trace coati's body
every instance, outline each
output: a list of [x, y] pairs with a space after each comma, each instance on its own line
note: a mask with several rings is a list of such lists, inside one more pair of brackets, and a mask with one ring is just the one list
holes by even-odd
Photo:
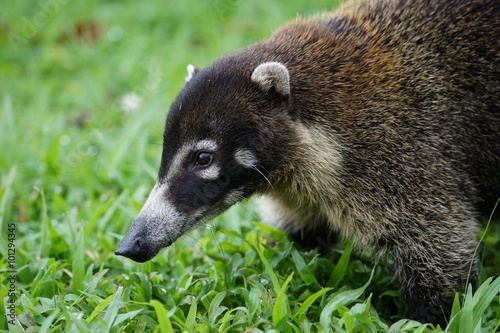
[[361, 246], [393, 257], [413, 315], [417, 319], [444, 324], [451, 308], [447, 292], [464, 290], [469, 277], [475, 277], [474, 253], [478, 218], [481, 213], [489, 214], [500, 194], [500, 2], [496, 0], [387, 0], [350, 2], [334, 12], [306, 20], [297, 20], [276, 31], [270, 38], [236, 53], [222, 57], [205, 69], [191, 72], [192, 77], [175, 101], [167, 118], [161, 167], [155, 188], [117, 253], [139, 261], [149, 260], [163, 247], [167, 246], [195, 225], [215, 216], [239, 200], [258, 193], [263, 199], [263, 218], [296, 235], [307, 235], [309, 244], [327, 232], [339, 232]]

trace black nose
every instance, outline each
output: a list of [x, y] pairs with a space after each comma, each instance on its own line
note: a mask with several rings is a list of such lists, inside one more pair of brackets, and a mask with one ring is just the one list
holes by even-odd
[[153, 244], [148, 238], [148, 234], [145, 226], [147, 224], [144, 218], [138, 217], [134, 222], [128, 233], [121, 242], [115, 252], [116, 255], [124, 256], [138, 262], [144, 262], [153, 258], [160, 250], [161, 246]]
[[124, 256], [133, 260], [137, 262], [144, 262], [152, 259], [155, 255], [152, 250], [148, 248], [147, 243], [143, 242], [138, 238], [134, 240], [126, 241], [127, 236], [119, 245], [115, 252], [116, 255]]

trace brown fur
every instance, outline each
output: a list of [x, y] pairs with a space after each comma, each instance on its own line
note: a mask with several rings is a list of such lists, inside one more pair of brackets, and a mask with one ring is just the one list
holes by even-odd
[[498, 1], [418, 1], [361, 1], [347, 4], [333, 15], [328, 14], [311, 21], [298, 20], [275, 33], [262, 47], [272, 49], [272, 61], [281, 61], [289, 67], [292, 86], [294, 109], [305, 125], [324, 135], [313, 135], [311, 142], [296, 140], [303, 157], [294, 160], [290, 168], [304, 169], [301, 173], [285, 171], [279, 176], [284, 190], [271, 195], [283, 208], [279, 211], [290, 211], [292, 225], [298, 225], [296, 212], [311, 206], [324, 213], [324, 218], [314, 217], [314, 225], [325, 220], [360, 245], [391, 253], [396, 261], [397, 273], [405, 288], [414, 318], [442, 323], [450, 308], [444, 295], [446, 291], [463, 291], [467, 281], [476, 274], [473, 255], [476, 244], [478, 206], [488, 215], [500, 193], [500, 18]]
[[[308, 19], [299, 19], [278, 30], [268, 39], [234, 54], [223, 57], [193, 76], [172, 106], [167, 122], [159, 183], [163, 179], [180, 144], [188, 139], [208, 137], [222, 144], [214, 157], [227, 158], [235, 148], [242, 147], [254, 154], [260, 164], [253, 170], [227, 169], [230, 160], [219, 166], [230, 180], [228, 185], [219, 183], [218, 191], [227, 196], [236, 193], [243, 198], [257, 193], [263, 196], [263, 218], [295, 234], [302, 233], [313, 239], [337, 231], [353, 240], [355, 245], [392, 256], [396, 264], [396, 273], [403, 286], [414, 318], [444, 325], [452, 307], [446, 292], [464, 290], [468, 281], [474, 281], [476, 274], [474, 254], [479, 213], [489, 214], [500, 192], [500, 2], [493, 0], [366, 0], [347, 3], [335, 12]], [[177, 237], [172, 236], [162, 243], [153, 244], [128, 236], [127, 249], [120, 249], [119, 253], [145, 261]], [[190, 203], [180, 193], [189, 199], [189, 186], [205, 186], [179, 180], [171, 183], [166, 196], [174, 206], [189, 214]], [[284, 77], [269, 81], [251, 76], [256, 67], [267, 62], [279, 62], [288, 68], [290, 81]], [[227, 208], [223, 200], [206, 198], [208, 216], [213, 216]], [[144, 227], [134, 223], [134, 234], [145, 235]], [[190, 218], [188, 225], [180, 224], [185, 231], [200, 219]]]

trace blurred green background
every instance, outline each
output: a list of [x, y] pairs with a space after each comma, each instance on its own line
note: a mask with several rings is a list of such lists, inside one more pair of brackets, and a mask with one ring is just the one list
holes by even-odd
[[[258, 218], [251, 202], [237, 206], [208, 226], [192, 233], [150, 262], [141, 265], [114, 255], [113, 251], [140, 209], [156, 178], [160, 158], [164, 120], [170, 104], [184, 84], [187, 65], [205, 66], [220, 56], [265, 38], [277, 27], [294, 17], [310, 15], [336, 7], [336, 0], [303, 0], [275, 2], [267, 0], [101, 1], [51, 0], [29, 1], [3, 0], [0, 6], [0, 227], [3, 235], [0, 242], [1, 300], [5, 306], [9, 299], [8, 234], [15, 234], [16, 262], [16, 323], [8, 324], [8, 308], [0, 307], [1, 331], [22, 332], [169, 332], [169, 326], [160, 318], [170, 318], [175, 331], [291, 331], [297, 326], [301, 332], [324, 330], [367, 331], [386, 332], [392, 323], [395, 331], [415, 331], [420, 324], [399, 320], [406, 315], [406, 307], [393, 280], [390, 261], [376, 267], [369, 291], [344, 295], [331, 294], [327, 286], [339, 292], [361, 287], [369, 280], [373, 264], [362, 257], [349, 260], [350, 251], [340, 251], [321, 258], [315, 252], [299, 254], [281, 232], [251, 223]], [[500, 230], [496, 225], [487, 232], [481, 254], [482, 280], [498, 272], [500, 257], [498, 250]], [[279, 297], [279, 290], [272, 291], [271, 280], [286, 287], [285, 278], [295, 272], [287, 293]], [[484, 322], [494, 327], [500, 309], [491, 306]], [[275, 309], [286, 304], [289, 311], [284, 321]], [[348, 301], [336, 308], [325, 306], [336, 302], [336, 296]], [[371, 307], [372, 297], [382, 317]], [[230, 229], [229, 234], [219, 233], [219, 229]], [[265, 241], [270, 234], [275, 241]], [[16, 225], [11, 233], [9, 223]]]

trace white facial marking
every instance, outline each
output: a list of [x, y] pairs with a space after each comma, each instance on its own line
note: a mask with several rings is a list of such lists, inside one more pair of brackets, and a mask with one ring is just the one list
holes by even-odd
[[174, 156], [172, 160], [172, 162], [167, 173], [167, 178], [166, 176], [167, 181], [168, 181], [178, 174], [180, 172], [181, 172], [182, 163], [191, 150], [191, 145], [187, 145], [182, 146], [179, 150]]
[[[193, 151], [205, 150], [210, 151], [215, 151], [217, 148], [217, 143], [213, 140], [206, 139], [196, 142], [191, 142], [184, 144], [174, 156], [171, 164], [167, 173], [166, 181], [170, 180], [182, 171], [183, 161], [186, 159], [187, 155]], [[218, 178], [219, 171], [213, 170], [207, 173], [207, 179], [213, 179]], [[217, 177], [215, 177], [215, 173], [217, 173]], [[214, 176], [215, 178], [209, 178]]]
[[140, 215], [144, 215], [153, 219], [160, 219], [164, 216], [169, 215], [179, 215], [171, 204], [169, 204], [164, 195], [167, 187], [164, 183], [163, 185], [156, 183], [154, 187], [141, 210]]
[[214, 180], [219, 178], [220, 173], [220, 169], [219, 167], [215, 165], [212, 165], [200, 171], [199, 170], [198, 174], [200, 177], [206, 180]]
[[247, 168], [251, 168], [257, 166], [258, 162], [253, 152], [247, 149], [238, 149], [235, 153], [235, 160], [241, 165]]
[[[206, 180], [214, 180], [218, 178], [220, 173], [220, 168], [216, 165], [212, 165], [200, 171], [199, 171], [198, 175], [202, 178]], [[215, 141], [213, 140], [205, 139], [207, 140], [201, 140], [196, 143], [194, 148], [199, 151], [204, 150], [210, 151], [214, 151], [217, 149], [217, 145]]]
[[195, 145], [195, 149], [198, 150], [208, 150], [213, 151], [217, 149], [217, 145], [215, 141], [213, 140], [206, 139], [204, 140], [198, 141]]
[[153, 238], [162, 238], [164, 233], [172, 233], [172, 231], [180, 230], [181, 225], [186, 217], [181, 213], [168, 201], [164, 195], [168, 187], [168, 184], [160, 184], [157, 182], [154, 187], [144, 205], [139, 215], [144, 217], [149, 224], [148, 229]]

